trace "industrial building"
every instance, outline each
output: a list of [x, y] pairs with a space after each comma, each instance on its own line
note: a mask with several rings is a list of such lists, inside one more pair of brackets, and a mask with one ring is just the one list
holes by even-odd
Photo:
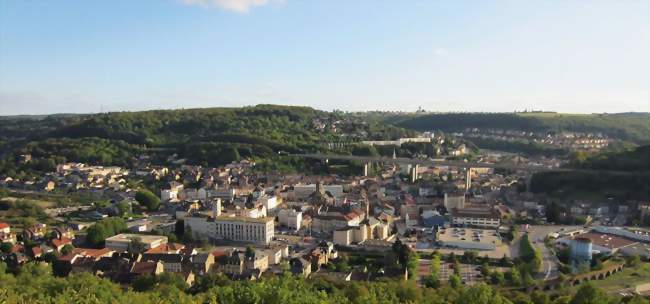
[[105, 240], [105, 247], [115, 251], [119, 251], [123, 252], [128, 250], [129, 246], [134, 239], [138, 239], [142, 243], [143, 243], [146, 250], [160, 246], [165, 244], [168, 242], [168, 238], [166, 236], [152, 235], [128, 234], [119, 234], [114, 236], [110, 237]]

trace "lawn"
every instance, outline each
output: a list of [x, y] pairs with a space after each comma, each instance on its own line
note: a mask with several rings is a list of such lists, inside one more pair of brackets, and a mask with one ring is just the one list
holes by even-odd
[[623, 271], [616, 273], [605, 279], [592, 281], [593, 284], [609, 292], [613, 292], [627, 288], [633, 288], [637, 285], [644, 283], [650, 283], [650, 263], [642, 263], [640, 266], [631, 268], [624, 268]]

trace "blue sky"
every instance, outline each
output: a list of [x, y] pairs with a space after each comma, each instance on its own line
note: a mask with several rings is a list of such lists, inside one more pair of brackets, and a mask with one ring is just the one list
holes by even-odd
[[413, 111], [419, 106], [432, 111], [509, 111], [531, 109], [581, 113], [601, 112], [650, 111], [650, 1], [513, 1], [467, 1], [227, 0], [140, 0], [110, 1], [0, 0], [0, 114], [86, 113], [90, 112], [247, 105], [262, 103], [305, 105], [327, 110], [394, 110]]

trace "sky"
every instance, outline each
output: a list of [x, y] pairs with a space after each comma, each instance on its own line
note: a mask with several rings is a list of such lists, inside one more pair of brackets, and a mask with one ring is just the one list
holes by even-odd
[[45, 0], [0, 0], [0, 115], [98, 112], [253, 105], [264, 103], [309, 106], [324, 110], [363, 111], [368, 110], [413, 111], [420, 107], [429, 111], [472, 111], [501, 112], [540, 110], [576, 113], [650, 111], [650, 0], [589, 1], [555, 0], [542, 1], [314, 0], [97, 0], [71, 1]]

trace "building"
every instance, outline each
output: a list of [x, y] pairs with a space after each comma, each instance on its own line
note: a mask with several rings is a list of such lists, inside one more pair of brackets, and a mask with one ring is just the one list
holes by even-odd
[[465, 208], [465, 203], [466, 201], [465, 194], [458, 194], [456, 195], [452, 194], [444, 193], [444, 207], [448, 210], [458, 209], [462, 209]]
[[191, 216], [185, 218], [185, 223], [186, 231], [190, 230], [195, 238], [212, 241], [217, 240], [227, 240], [241, 242], [247, 242], [261, 244], [269, 244], [274, 236], [274, 218], [267, 217], [259, 218], [251, 218], [234, 216], [232, 217], [228, 216], [206, 217]]
[[300, 230], [301, 226], [302, 218], [302, 212], [291, 209], [283, 209], [278, 212], [279, 223], [283, 226], [287, 227], [296, 231]]
[[590, 263], [592, 258], [592, 253], [593, 247], [591, 239], [587, 238], [579, 237], [572, 241], [570, 247], [571, 257], [571, 261], [574, 267], [577, 268], [581, 265]]
[[17, 242], [17, 238], [15, 233], [11, 233], [11, 228], [9, 224], [0, 222], [0, 243], [11, 243], [13, 244]]
[[452, 217], [451, 221], [452, 225], [459, 226], [467, 226], [486, 227], [497, 228], [500, 224], [500, 217], [497, 211], [492, 208], [466, 208], [462, 209], [452, 209], [451, 216]]
[[331, 232], [337, 229], [343, 228], [349, 226], [358, 226], [362, 219], [360, 215], [356, 212], [350, 212], [345, 214], [338, 212], [329, 212], [327, 213], [321, 214], [314, 216], [312, 223], [312, 230], [316, 232]]
[[123, 252], [128, 251], [129, 246], [134, 239], [139, 239], [144, 245], [144, 249], [146, 250], [160, 246], [167, 243], [169, 239], [165, 236], [151, 235], [129, 234], [118, 234], [105, 240], [105, 247], [113, 250]]
[[163, 267], [163, 271], [169, 273], [180, 273], [182, 270], [182, 265], [184, 261], [184, 256], [180, 254], [143, 254], [141, 260], [141, 261], [148, 262], [158, 262], [162, 263]]

